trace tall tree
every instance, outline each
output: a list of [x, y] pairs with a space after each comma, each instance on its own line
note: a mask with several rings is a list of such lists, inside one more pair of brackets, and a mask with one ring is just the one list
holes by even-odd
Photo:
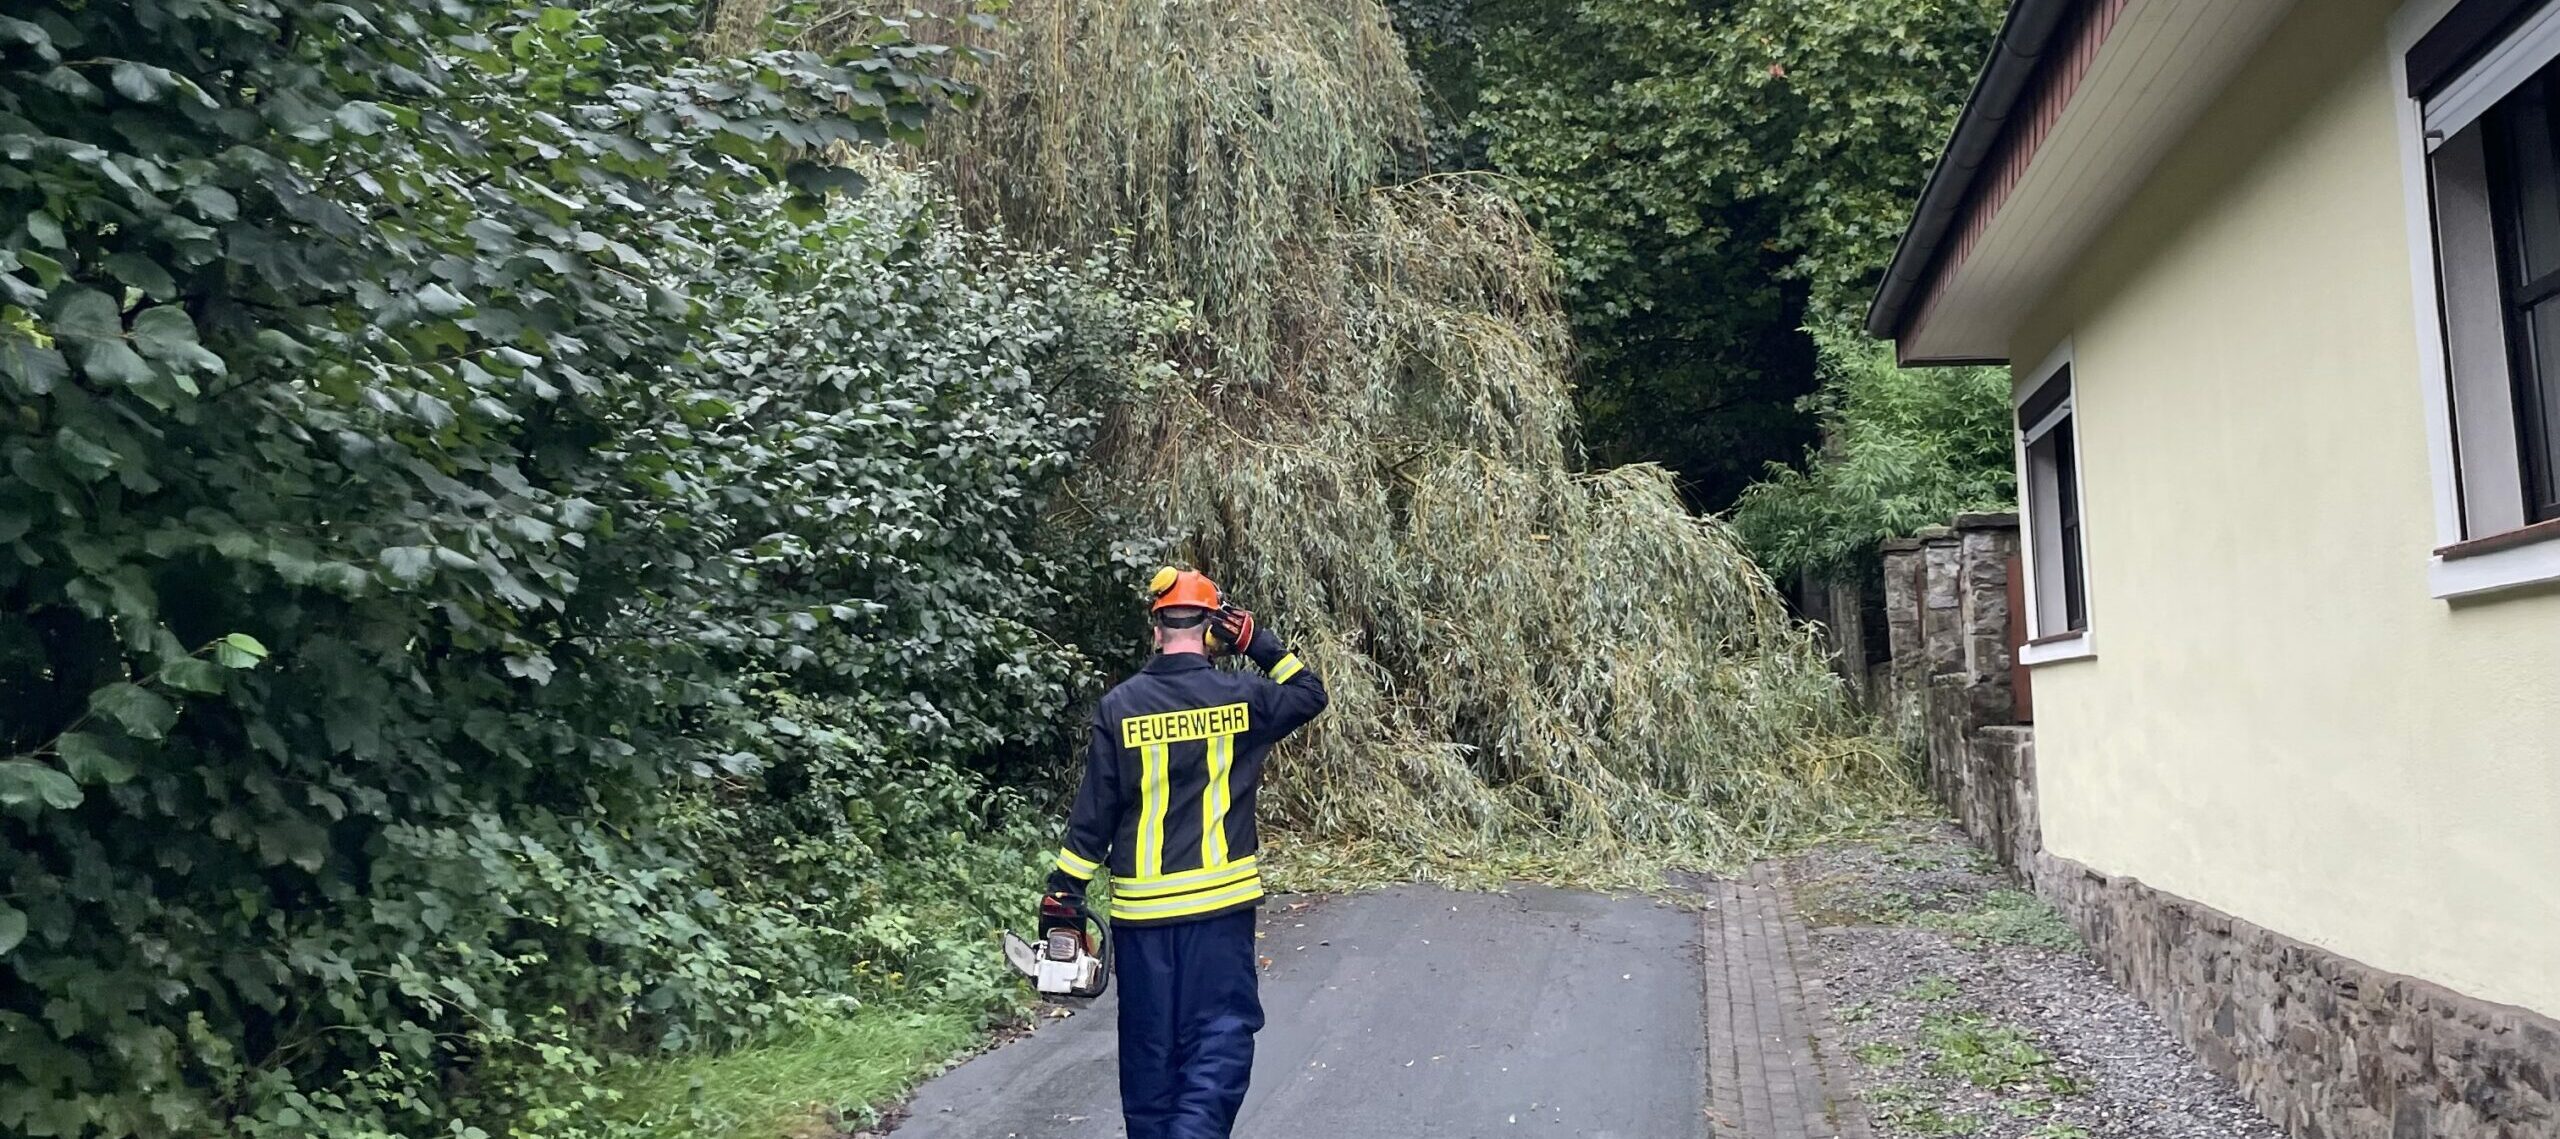
[[1816, 388], [1814, 348], [1803, 327], [1845, 321], [1877, 275], [2004, 8], [1992, 0], [1405, 0], [1397, 13], [1433, 99], [1435, 160], [1499, 170], [1564, 264], [1566, 298], [1582, 345], [1581, 398], [1596, 460], [1659, 460], [1677, 469], [1694, 503], [1720, 509], [1769, 464], [1798, 458], [1815, 433], [1815, 416], [1797, 403]]

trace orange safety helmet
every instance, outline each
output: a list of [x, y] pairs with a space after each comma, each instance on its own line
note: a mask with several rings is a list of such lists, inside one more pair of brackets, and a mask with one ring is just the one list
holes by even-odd
[[1168, 566], [1157, 571], [1149, 585], [1149, 591], [1153, 598], [1149, 612], [1178, 607], [1192, 607], [1212, 612], [1221, 606], [1221, 595], [1215, 583], [1198, 571], [1180, 570]]

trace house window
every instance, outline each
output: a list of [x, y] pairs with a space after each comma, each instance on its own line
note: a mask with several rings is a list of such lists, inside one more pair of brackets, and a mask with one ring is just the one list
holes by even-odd
[[2072, 378], [2067, 362], [2031, 386], [2017, 411], [2023, 478], [2022, 499], [2029, 580], [2029, 634], [2034, 641], [2048, 644], [2087, 632], [2088, 622]]
[[2523, 521], [2528, 524], [2560, 518], [2560, 319], [2560, 161], [2555, 161], [2554, 104], [2560, 93], [2553, 66], [2544, 69], [2489, 112], [2486, 121], [2492, 212], [2498, 226], [2498, 264], [2518, 448]]
[[2452, 543], [2437, 552], [2442, 563], [2500, 555], [2505, 567], [2459, 566], [2467, 586], [2438, 584], [2446, 596], [2549, 576], [2550, 551], [2527, 553], [2531, 566], [2515, 560], [2517, 547], [2560, 536], [2560, 3], [2463, 0], [2409, 50], [2405, 61], [2425, 140], [2426, 183], [2432, 211], [2434, 262], [2446, 367], [2442, 399], [2452, 428]]

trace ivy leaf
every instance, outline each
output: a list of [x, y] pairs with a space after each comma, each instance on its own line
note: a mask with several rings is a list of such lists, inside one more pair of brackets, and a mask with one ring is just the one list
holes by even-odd
[[108, 340], [89, 343], [83, 355], [83, 370], [93, 381], [131, 388], [138, 388], [150, 383], [155, 375], [148, 364], [121, 340]]
[[87, 481], [96, 481], [112, 473], [118, 465], [118, 457], [115, 451], [71, 427], [65, 426], [55, 434], [56, 447], [63, 457], [82, 469], [77, 472]]
[[379, 558], [394, 580], [402, 584], [414, 584], [424, 579], [432, 569], [434, 548], [425, 546], [401, 546], [385, 549]]
[[21, 249], [16, 254], [21, 265], [35, 271], [42, 289], [33, 291], [30, 296], [23, 283], [12, 276], [0, 278], [0, 285], [8, 286], [12, 295], [21, 297], [29, 304], [41, 304], [44, 290], [49, 290], [60, 283], [65, 275], [61, 262], [56, 258], [28, 249]]
[[78, 807], [85, 797], [78, 784], [67, 775], [48, 766], [23, 760], [0, 761], [0, 805], [19, 806], [40, 801], [56, 809], [67, 810]]
[[396, 121], [393, 115], [379, 104], [357, 100], [342, 104], [332, 116], [335, 122], [350, 133], [359, 136], [372, 136], [380, 133]]
[[325, 828], [298, 817], [273, 820], [255, 829], [262, 857], [271, 865], [279, 865], [289, 862], [308, 871], [317, 871], [327, 856]]
[[153, 360], [189, 369], [220, 372], [223, 366], [220, 358], [201, 346], [194, 322], [182, 307], [163, 304], [146, 310], [135, 318], [132, 339], [143, 355]]
[[219, 187], [208, 185], [200, 185], [190, 189], [185, 196], [186, 201], [195, 207], [198, 213], [210, 220], [224, 222], [234, 219], [238, 212], [238, 201], [229, 193]]
[[59, 62], [59, 52], [53, 43], [50, 33], [41, 25], [11, 17], [0, 17], [0, 39], [5, 39], [29, 46], [47, 63]]
[[6, 374], [21, 393], [31, 396], [46, 395], [70, 374], [68, 363], [59, 352], [13, 335], [0, 334], [0, 374]]
[[269, 656], [269, 649], [249, 634], [234, 632], [220, 639], [215, 645], [216, 661], [223, 668], [238, 670], [253, 668]]
[[164, 697], [133, 683], [121, 682], [100, 689], [91, 696], [89, 706], [92, 712], [113, 722], [135, 737], [150, 740], [162, 739], [179, 718], [175, 706]]
[[24, 941], [30, 923], [26, 914], [4, 903], [0, 903], [0, 956], [12, 951]]
[[65, 291], [57, 302], [50, 323], [51, 330], [57, 335], [75, 342], [88, 343], [121, 339], [124, 330], [118, 307], [105, 293], [83, 287], [75, 287]]
[[193, 657], [169, 660], [158, 672], [159, 680], [174, 688], [184, 691], [206, 694], [220, 693], [223, 689], [223, 665]]
[[129, 252], [120, 252], [107, 257], [105, 267], [118, 278], [156, 300], [169, 300], [177, 294], [177, 283], [164, 267], [148, 258]]
[[132, 765], [112, 753], [103, 741], [91, 734], [75, 732], [66, 734], [56, 741], [54, 752], [61, 759], [71, 778], [78, 781], [117, 784], [129, 781], [136, 773]]
[[508, 656], [502, 663], [505, 670], [509, 675], [530, 680], [537, 684], [548, 684], [556, 670], [556, 665], [548, 656], [538, 655]]
[[650, 310], [654, 315], [668, 319], [683, 319], [692, 312], [692, 302], [682, 293], [662, 285], [652, 284], [649, 288]]
[[869, 182], [862, 174], [845, 166], [800, 160], [791, 164], [786, 170], [786, 180], [794, 190], [806, 195], [821, 196], [829, 192], [839, 192], [852, 196], [859, 196], [867, 190]]
[[96, 86], [70, 67], [56, 67], [42, 74], [39, 82], [44, 88], [54, 91], [80, 103], [95, 103], [101, 101], [103, 95]]
[[118, 61], [111, 70], [110, 81], [116, 91], [137, 102], [153, 102], [179, 85], [170, 71], [164, 68], [128, 61]]
[[25, 223], [28, 234], [38, 243], [50, 248], [60, 249], [65, 247], [65, 235], [58, 221], [48, 211], [36, 210], [26, 216]]
[[467, 303], [462, 297], [440, 285], [431, 283], [416, 291], [412, 296], [420, 309], [437, 316], [450, 315], [463, 309]]

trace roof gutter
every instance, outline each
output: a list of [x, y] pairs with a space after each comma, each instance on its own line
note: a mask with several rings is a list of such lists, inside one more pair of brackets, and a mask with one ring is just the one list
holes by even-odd
[[1906, 329], [1911, 307], [1942, 258], [1948, 236], [1962, 218], [1984, 164], [1990, 159], [2021, 102], [2031, 95], [2036, 76], [2059, 31], [2086, 0], [2014, 0], [1988, 60], [1962, 110], [1944, 154], [1933, 169], [1866, 317], [1866, 332], [1877, 339], [1898, 340]]

